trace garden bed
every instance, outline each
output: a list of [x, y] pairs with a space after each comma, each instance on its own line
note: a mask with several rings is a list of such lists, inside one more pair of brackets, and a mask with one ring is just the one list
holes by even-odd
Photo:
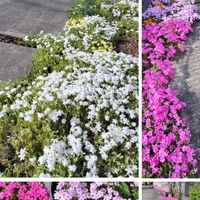
[[27, 46], [36, 47], [36, 52], [33, 58], [33, 66], [31, 72], [21, 80], [3, 85], [0, 91], [0, 150], [1, 154], [0, 167], [1, 176], [12, 177], [98, 177], [129, 177], [138, 176], [138, 59], [131, 53], [138, 50], [131, 47], [130, 55], [115, 51], [120, 41], [127, 41], [131, 38], [136, 42], [138, 35], [138, 2], [116, 0], [115, 4], [102, 0], [95, 1], [91, 7], [84, 7], [89, 0], [84, 0], [79, 4], [75, 3], [69, 15], [69, 20], [66, 24], [62, 33], [57, 35], [40, 33], [36, 35], [32, 34], [24, 38]]
[[195, 151], [190, 144], [190, 132], [187, 126], [187, 124], [181, 113], [182, 109], [186, 106], [186, 103], [180, 101], [178, 98], [177, 92], [169, 87], [170, 83], [174, 76], [173, 63], [172, 61], [176, 55], [177, 50], [178, 51], [184, 52], [184, 46], [190, 32], [192, 32], [192, 25], [194, 21], [199, 19], [196, 5], [189, 1], [160, 1], [154, 0], [152, 4], [143, 14], [143, 171], [145, 177], [173, 178], [192, 177], [196, 176], [197, 166], [197, 161], [195, 158]]
[[44, 183], [38, 182], [0, 182], [0, 199], [13, 200], [35, 199], [40, 200], [48, 200], [52, 199], [57, 200], [61, 200], [65, 199], [66, 200], [76, 199], [89, 200], [87, 199], [94, 200], [106, 199], [109, 200], [117, 199], [120, 200], [138, 200], [138, 188], [137, 184], [133, 183], [103, 183], [99, 182], [95, 183], [73, 182], [66, 182], [52, 183], [56, 186], [55, 189], [51, 191], [46, 188]]

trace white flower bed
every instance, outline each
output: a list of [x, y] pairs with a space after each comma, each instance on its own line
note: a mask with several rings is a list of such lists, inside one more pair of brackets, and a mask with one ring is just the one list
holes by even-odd
[[[136, 57], [113, 51], [113, 41], [118, 33], [118, 28], [115, 21], [111, 22], [106, 21], [106, 18], [98, 16], [87, 17], [81, 19], [72, 20], [67, 23], [64, 33], [57, 36], [40, 34], [39, 37], [32, 39], [28, 37], [25, 39], [36, 44], [38, 49], [48, 53], [50, 59], [54, 58], [57, 62], [62, 59], [63, 66], [55, 67], [50, 73], [47, 66], [43, 66], [42, 70], [36, 78], [30, 83], [23, 81], [19, 84], [9, 85], [0, 90], [0, 126], [1, 142], [5, 141], [5, 147], [0, 148], [6, 151], [8, 147], [12, 146], [12, 160], [6, 157], [2, 151], [3, 158], [0, 164], [10, 166], [6, 163], [13, 163], [13, 172], [7, 169], [0, 170], [3, 176], [9, 174], [17, 176], [21, 174], [46, 177], [71, 176], [84, 176], [88, 177], [107, 176], [113, 177], [122, 176], [126, 177], [137, 176], [138, 170], [138, 62]], [[119, 4], [124, 3], [121, 0]]]
[[[51, 146], [44, 146], [44, 154], [38, 158], [39, 165], [45, 165], [46, 169], [50, 174], [56, 167], [56, 163], [60, 163], [63, 167], [70, 166], [75, 166], [72, 171], [78, 168], [75, 157], [80, 157], [86, 162], [87, 168], [86, 176], [98, 176], [98, 171], [95, 163], [104, 161], [106, 163], [114, 158], [110, 152], [123, 144], [128, 151], [137, 144], [137, 122], [133, 121], [137, 118], [138, 109], [134, 104], [138, 99], [137, 63], [137, 59], [124, 54], [110, 53], [98, 53], [92, 54], [81, 52], [70, 57], [74, 60], [71, 65], [66, 67], [63, 71], [50, 73], [48, 76], [39, 76], [26, 91], [25, 91], [8, 107], [22, 120], [32, 123], [39, 121], [50, 121], [57, 124], [59, 123], [68, 126], [69, 130], [68, 135], [59, 136], [60, 139], [53, 139]], [[128, 164], [122, 169], [118, 166], [107, 171], [116, 176], [115, 171], [123, 170], [124, 174]], [[133, 175], [137, 168], [137, 162], [132, 164], [134, 170], [125, 175]], [[85, 64], [81, 68], [78, 64], [80, 61]], [[74, 115], [67, 110], [72, 110], [76, 111]], [[24, 160], [24, 156], [20, 154], [20, 160]], [[82, 121], [83, 114], [85, 119], [83, 124]], [[58, 138], [55, 133], [54, 138]], [[30, 157], [36, 157], [34, 154]]]

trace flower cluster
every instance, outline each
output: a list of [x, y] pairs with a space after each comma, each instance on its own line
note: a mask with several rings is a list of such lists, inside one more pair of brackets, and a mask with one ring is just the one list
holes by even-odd
[[[105, 17], [97, 16], [87, 16], [81, 19], [72, 19], [67, 22], [64, 29], [64, 33], [56, 37], [50, 34], [46, 35], [40, 33], [37, 38], [26, 37], [26, 41], [29, 43], [34, 43], [39, 48], [45, 48], [49, 49], [53, 53], [56, 51], [58, 55], [62, 52], [58, 51], [63, 49], [62, 48], [72, 49], [73, 50], [78, 49], [85, 52], [104, 51], [113, 51], [113, 42], [118, 30], [117, 25], [114, 21], [111, 23], [107, 21]], [[62, 46], [59, 49], [58, 46]], [[55, 48], [55, 47], [57, 47], [57, 52]]]
[[49, 193], [47, 189], [45, 188], [43, 183], [35, 182], [19, 183], [21, 182], [0, 182], [0, 198], [1, 200], [8, 199], [16, 199], [20, 200], [29, 199], [34, 200], [32, 199], [43, 200], [50, 200]]
[[[104, 1], [100, 6], [99, 14], [102, 16], [105, 16], [109, 21], [112, 19], [114, 19], [116, 21], [117, 25], [120, 30], [120, 35], [123, 35], [123, 37], [132, 37], [137, 33], [138, 9], [138, 4], [137, 0], [131, 0], [133, 1], [127, 0], [118, 0], [114, 2], [116, 3], [110, 4], [109, 5], [108, 1]], [[136, 26], [134, 25], [136, 22]]]
[[166, 196], [166, 195], [169, 191], [170, 183], [166, 182], [164, 183], [153, 183], [153, 189], [164, 196]]
[[[113, 177], [123, 176], [128, 177], [137, 176], [138, 170], [138, 59], [130, 55], [114, 52], [116, 37], [121, 34], [117, 18], [100, 15], [84, 16], [80, 18], [72, 18], [67, 22], [63, 33], [56, 35], [42, 33], [26, 37], [27, 42], [37, 47], [36, 54], [33, 59], [33, 68], [29, 77], [15, 83], [9, 83], [0, 90], [0, 145], [0, 158], [2, 176], [21, 176], [86, 177], [106, 176]], [[136, 12], [134, 3], [119, 0], [116, 6], [120, 8], [120, 20], [125, 19]], [[105, 6], [104, 0], [101, 6]]]
[[197, 7], [194, 0], [176, 0], [172, 3], [169, 2], [171, 1], [153, 1], [151, 6], [143, 13], [143, 17], [145, 20], [150, 18], [154, 18], [158, 21], [164, 20], [168, 20], [172, 18], [184, 20], [193, 23], [195, 20], [200, 19], [199, 15], [197, 13]]
[[117, 1], [113, 4], [109, 4], [109, 3], [105, 1], [101, 4], [100, 9], [100, 15], [105, 16], [109, 19], [113, 19], [114, 18], [116, 20], [124, 19], [128, 19], [137, 17], [138, 4], [137, 1], [121, 0]]
[[161, 1], [159, 3], [161, 4], [157, 4], [153, 3], [153, 5], [148, 8], [143, 14], [143, 19], [147, 19], [152, 18], [160, 19], [160, 18], [162, 19], [166, 17], [169, 13], [171, 11], [171, 7], [167, 5], [169, 4], [169, 2], [165, 2], [165, 3]]
[[[51, 187], [48, 189], [45, 187], [46, 183], [36, 182], [0, 182], [0, 200], [11, 200], [15, 199], [20, 200], [48, 200], [52, 199], [59, 200], [70, 200], [79, 199], [86, 200], [91, 199], [98, 200], [102, 199], [113, 200], [113, 199], [118, 200], [138, 200], [138, 183], [127, 183], [117, 182], [113, 183], [109, 182], [93, 182], [89, 183], [79, 182], [61, 182], [57, 183], [55, 182], [51, 183]], [[54, 190], [54, 185], [56, 187]]]
[[110, 22], [115, 21], [119, 31], [118, 32], [118, 38], [116, 39], [125, 40], [130, 38], [138, 39], [138, 0], [117, 0], [113, 1], [101, 0], [82, 0], [80, 1], [75, 1], [70, 13], [69, 12], [69, 17], [75, 19], [83, 18], [85, 16], [89, 16], [96, 15], [107, 18], [105, 19]]
[[184, 51], [184, 42], [187, 38], [187, 34], [191, 32], [192, 31], [191, 26], [189, 22], [175, 19], [172, 19], [167, 21], [158, 23], [158, 24], [154, 22], [143, 27], [143, 45], [142, 43], [143, 51], [143, 64], [146, 69], [148, 69], [150, 65], [151, 66], [156, 65], [163, 73], [165, 75], [172, 78], [173, 76], [172, 62], [171, 60], [175, 55], [175, 54], [178, 49], [182, 51]]
[[137, 186], [133, 183], [103, 183], [99, 182], [93, 183], [69, 182], [67, 183], [62, 182], [58, 183], [56, 191], [54, 195], [55, 200], [66, 200], [77, 199], [88, 200], [86, 199], [97, 200], [104, 199], [111, 200], [115, 199], [116, 200], [134, 200], [138, 199], [137, 193]]
[[[166, 20], [159, 18], [157, 22], [143, 25], [143, 64], [144, 68], [143, 87], [143, 135], [142, 139], [143, 145], [143, 171], [146, 177], [171, 177], [176, 178], [192, 176], [195, 174], [196, 166], [197, 162], [194, 157], [194, 150], [189, 146], [190, 138], [190, 132], [186, 124], [186, 120], [180, 116], [181, 109], [185, 107], [185, 103], [180, 101], [177, 96], [177, 92], [169, 88], [169, 84], [174, 75], [172, 59], [177, 51], [178, 50], [184, 51], [184, 43], [187, 39], [187, 35], [192, 31], [190, 20], [183, 18], [178, 18], [171, 14], [168, 14]], [[196, 13], [190, 13], [195, 17]], [[170, 7], [175, 4], [169, 4], [168, 6]]]
[[[130, 154], [125, 153], [127, 149], [134, 149], [137, 143], [137, 115], [138, 88], [137, 87], [137, 60], [122, 53], [101, 53], [97, 52], [93, 54], [76, 52], [75, 54], [66, 53], [66, 58], [70, 59], [72, 64], [61, 71], [57, 72], [53, 72], [47, 76], [39, 76], [26, 91], [16, 98], [8, 108], [14, 115], [20, 117], [19, 121], [25, 121], [30, 124], [36, 124], [40, 121], [52, 123], [56, 125], [60, 124], [68, 130], [68, 135], [57, 133], [60, 140], [53, 140], [51, 146], [44, 146], [44, 155], [39, 157], [39, 165], [45, 164], [48, 170], [53, 173], [57, 162], [64, 167], [69, 166], [69, 171], [75, 172], [80, 170], [78, 165], [79, 161], [77, 157], [83, 161], [87, 167], [86, 176], [96, 176], [99, 174], [98, 169], [104, 163], [110, 170], [102, 174], [106, 176], [108, 172], [111, 175], [124, 174], [129, 177], [137, 172], [137, 162], [123, 162], [124, 158], [129, 159]], [[118, 157], [118, 162], [125, 164], [112, 166], [115, 150], [121, 148], [120, 153], [125, 152], [124, 157]], [[20, 149], [19, 158], [21, 160], [27, 159], [30, 155], [26, 157], [26, 153], [33, 151], [27, 147], [25, 155], [25, 149]], [[31, 154], [32, 158], [38, 155]], [[120, 147], [124, 144], [124, 150]], [[70, 166], [74, 166], [72, 171]], [[79, 65], [80, 61], [84, 64]], [[5, 111], [4, 115], [8, 114]]]
[[190, 21], [192, 24], [195, 20], [200, 19], [200, 17], [197, 12], [198, 10], [197, 6], [195, 5], [195, 1], [193, 0], [177, 0], [171, 5], [172, 9], [172, 17], [174, 18], [181, 19], [186, 21]]

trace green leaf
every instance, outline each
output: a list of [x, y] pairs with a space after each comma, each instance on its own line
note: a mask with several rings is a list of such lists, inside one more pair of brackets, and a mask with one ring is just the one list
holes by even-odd
[[127, 183], [121, 183], [122, 193], [126, 196], [128, 197], [131, 196], [131, 191], [130, 193], [129, 187]]

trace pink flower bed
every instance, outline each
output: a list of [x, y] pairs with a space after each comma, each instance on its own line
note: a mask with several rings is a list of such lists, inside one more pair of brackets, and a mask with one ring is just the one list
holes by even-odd
[[[120, 183], [110, 183], [96, 182], [92, 183], [74, 182], [61, 182], [59, 183], [58, 183], [56, 191], [54, 195], [54, 199], [57, 200], [70, 200], [74, 199], [85, 200], [102, 200], [100, 199], [109, 200], [133, 200], [138, 199], [137, 192], [138, 194], [137, 184], [133, 183], [125, 184], [126, 187], [121, 188], [121, 187]], [[127, 197], [122, 197], [125, 193]]]
[[134, 200], [138, 199], [138, 182], [133, 183], [109, 182], [63, 182], [55, 183], [56, 189], [52, 194], [52, 198], [50, 198], [50, 191], [45, 187], [44, 183], [40, 182], [0, 182], [0, 200], [49, 200], [53, 199], [58, 200], [99, 200]]
[[9, 200], [9, 199], [28, 200], [50, 200], [49, 193], [47, 189], [45, 188], [43, 183], [35, 182], [22, 183], [18, 182], [0, 182], [0, 200], [5, 200], [5, 199]]
[[[153, 185], [153, 189], [164, 196], [166, 195], [168, 191], [164, 189], [157, 186]], [[167, 183], [166, 183], [167, 185], [169, 184]]]
[[[187, 126], [186, 120], [181, 115], [181, 109], [185, 107], [186, 103], [180, 101], [177, 96], [177, 91], [169, 88], [169, 84], [174, 75], [173, 65], [172, 61], [177, 51], [184, 51], [184, 44], [188, 37], [188, 35], [192, 30], [191, 26], [194, 19], [198, 17], [193, 4], [191, 2], [192, 9], [190, 17], [186, 19], [185, 18], [188, 14], [188, 10], [183, 20], [177, 13], [169, 14], [163, 19], [157, 19], [153, 22], [143, 25], [143, 97], [143, 172], [145, 177], [169, 177], [173, 178], [192, 177], [195, 175], [197, 162], [195, 158], [195, 153], [194, 149], [190, 147], [190, 131]], [[174, 6], [176, 2], [179, 10], [181, 9], [181, 1], [176, 0], [173, 6]], [[182, 12], [184, 12], [185, 7], [183, 6]], [[189, 7], [189, 0], [186, 5]], [[165, 6], [171, 6], [170, 4]]]

